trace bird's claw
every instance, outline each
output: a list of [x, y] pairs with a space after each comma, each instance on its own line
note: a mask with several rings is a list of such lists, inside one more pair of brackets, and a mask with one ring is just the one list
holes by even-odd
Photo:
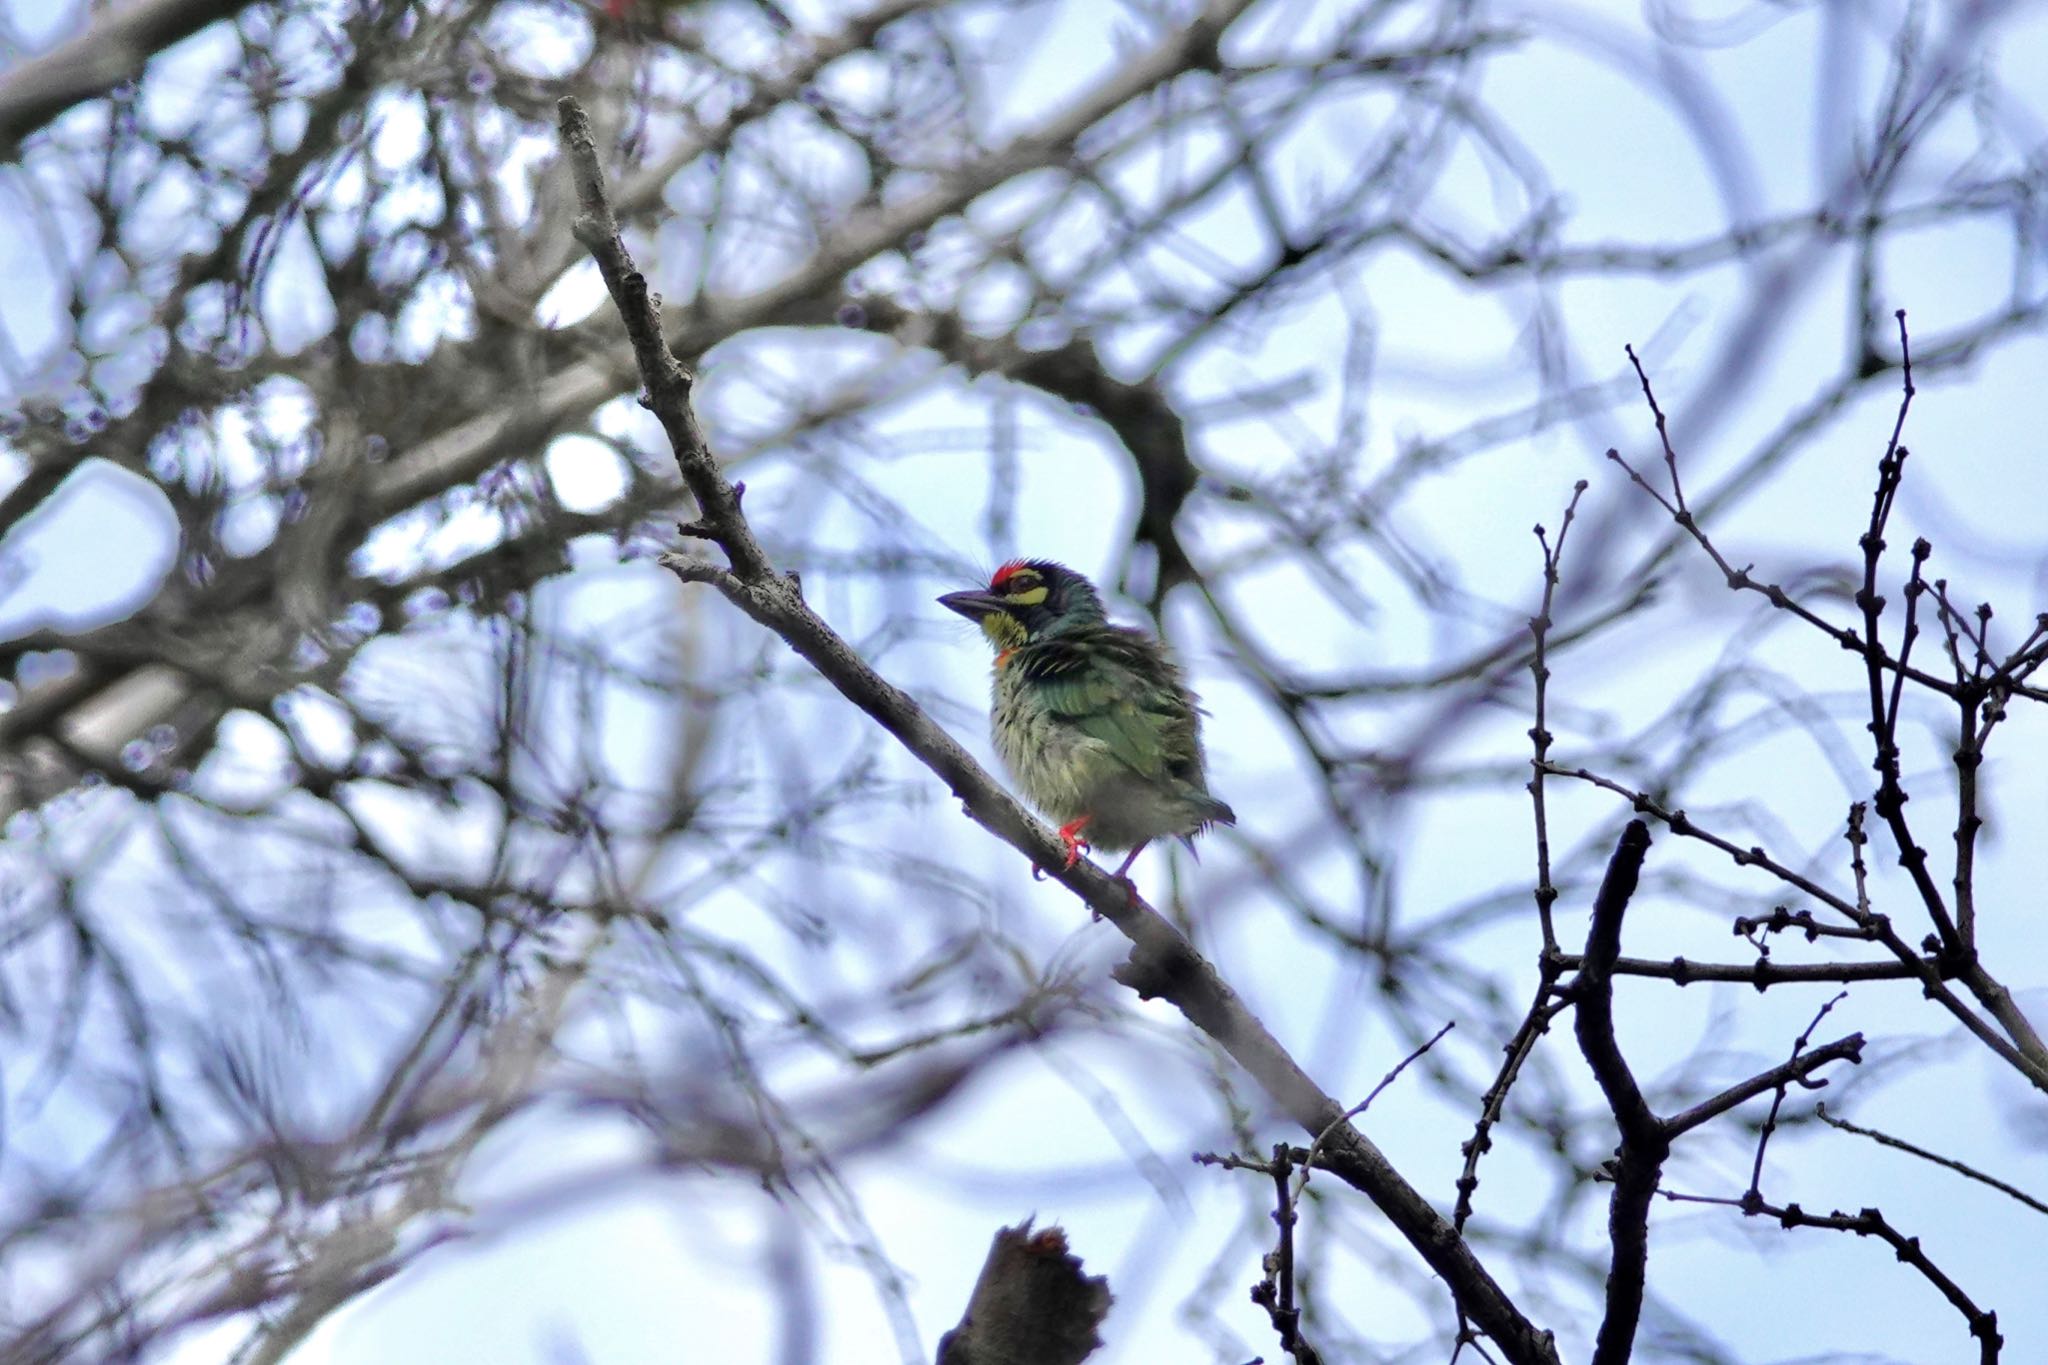
[[1092, 846], [1080, 833], [1091, 817], [1085, 815], [1060, 827], [1057, 833], [1066, 851], [1066, 858], [1062, 870], [1070, 870], [1075, 866], [1084, 850], [1092, 850]]
[[[1083, 851], [1093, 848], [1085, 839], [1074, 838], [1062, 833], [1062, 841], [1067, 850], [1065, 859], [1061, 867], [1061, 872], [1071, 870], [1078, 862]], [[1045, 869], [1034, 863], [1031, 870], [1034, 881], [1043, 881], [1047, 874]]]
[[[1079, 861], [1083, 852], [1092, 850], [1092, 845], [1079, 833], [1092, 817], [1084, 816], [1060, 827], [1056, 832], [1065, 852], [1065, 858], [1059, 871], [1070, 871]], [[1047, 875], [1046, 869], [1034, 863], [1032, 867], [1033, 880], [1044, 880]]]

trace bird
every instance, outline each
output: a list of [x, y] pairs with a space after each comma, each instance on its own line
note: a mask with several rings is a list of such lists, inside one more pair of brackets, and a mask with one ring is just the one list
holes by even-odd
[[1085, 850], [1130, 851], [1113, 875], [1125, 880], [1140, 851], [1160, 836], [1177, 836], [1194, 853], [1193, 836], [1215, 825], [1235, 825], [1235, 812], [1207, 790], [1199, 704], [1165, 644], [1142, 631], [1110, 623], [1097, 589], [1083, 574], [1048, 559], [1014, 559], [997, 567], [985, 588], [947, 593], [936, 601], [977, 624], [994, 649], [991, 722], [993, 744], [1013, 779], [1036, 808], [1055, 823], [1071, 869]]

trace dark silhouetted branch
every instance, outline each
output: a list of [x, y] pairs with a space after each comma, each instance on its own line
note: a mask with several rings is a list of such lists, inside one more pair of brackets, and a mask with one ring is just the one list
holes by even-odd
[[1606, 1308], [1596, 1341], [1594, 1365], [1621, 1365], [1631, 1356], [1646, 1284], [1648, 1245], [1648, 1213], [1671, 1142], [1662, 1124], [1651, 1110], [1621, 1052], [1615, 1033], [1612, 993], [1613, 967], [1619, 956], [1622, 921], [1638, 882], [1651, 841], [1646, 823], [1634, 819], [1624, 829], [1594, 903], [1586, 947], [1579, 972], [1566, 987], [1573, 999], [1575, 1031], [1581, 1050], [1613, 1112], [1620, 1135], [1609, 1214], [1612, 1260], [1607, 1282]]
[[[1611, 967], [1614, 975], [1670, 980], [1682, 986], [1698, 982], [1728, 982], [1752, 985], [1760, 990], [1776, 985], [1914, 979], [1923, 977], [1932, 960], [1912, 965], [1893, 961], [1787, 964], [1761, 957], [1751, 964], [1697, 962], [1681, 957], [1665, 960], [1618, 958]], [[1567, 972], [1579, 969], [1583, 960], [1579, 954], [1561, 954], [1560, 967]]]
[[1843, 1060], [1860, 1063], [1865, 1040], [1860, 1032], [1826, 1044], [1816, 1050], [1798, 1055], [1776, 1067], [1752, 1077], [1691, 1108], [1665, 1120], [1665, 1129], [1673, 1138], [1763, 1093], [1774, 1090], [1781, 1093], [1791, 1084], [1817, 1085], [1826, 1083], [1811, 1080], [1812, 1074], [1825, 1066]]
[[1877, 1208], [1867, 1207], [1852, 1215], [1838, 1210], [1826, 1215], [1809, 1214], [1795, 1202], [1780, 1207], [1758, 1199], [1732, 1199], [1665, 1192], [1664, 1197], [1673, 1202], [1717, 1205], [1739, 1209], [1747, 1216], [1773, 1218], [1786, 1228], [1809, 1228], [1849, 1232], [1861, 1237], [1877, 1237], [1891, 1247], [1899, 1261], [1912, 1267], [1963, 1315], [1972, 1337], [1978, 1342], [1979, 1365], [1996, 1365], [2003, 1345], [1995, 1311], [1980, 1309], [1959, 1285], [1928, 1258], [1917, 1237], [1907, 1236], [1891, 1225]]

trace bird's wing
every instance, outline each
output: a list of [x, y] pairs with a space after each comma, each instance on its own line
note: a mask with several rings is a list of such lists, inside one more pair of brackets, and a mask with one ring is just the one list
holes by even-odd
[[1036, 641], [1019, 655], [1027, 677], [1050, 712], [1105, 745], [1116, 759], [1150, 781], [1171, 777], [1200, 784], [1192, 700], [1179, 680], [1178, 671], [1148, 637], [1113, 627], [1100, 633]]

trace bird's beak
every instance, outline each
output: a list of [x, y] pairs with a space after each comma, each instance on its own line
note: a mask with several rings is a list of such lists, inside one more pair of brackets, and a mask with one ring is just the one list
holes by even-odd
[[1007, 609], [1002, 599], [983, 591], [967, 590], [942, 595], [936, 599], [943, 606], [971, 620], [978, 621]]

